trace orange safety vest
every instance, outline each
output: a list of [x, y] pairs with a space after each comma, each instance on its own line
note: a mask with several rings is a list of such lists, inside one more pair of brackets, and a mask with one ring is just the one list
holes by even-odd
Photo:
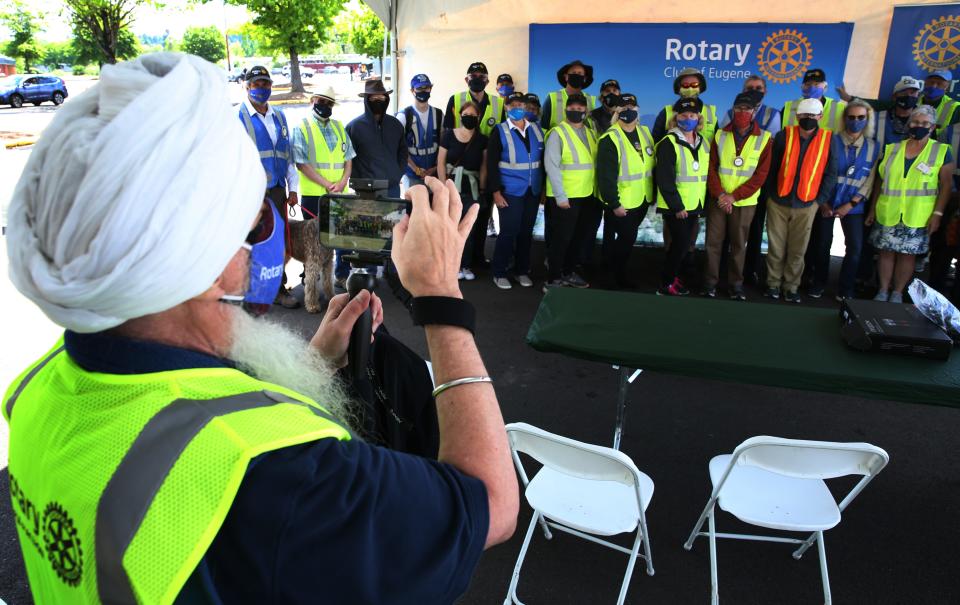
[[[832, 131], [820, 127], [808, 146], [800, 171], [800, 177], [797, 187], [797, 197], [804, 202], [809, 202], [816, 198], [829, 155]], [[785, 129], [786, 144], [778, 176], [778, 195], [783, 198], [789, 194], [794, 182], [799, 161], [800, 147], [799, 126], [790, 126]]]

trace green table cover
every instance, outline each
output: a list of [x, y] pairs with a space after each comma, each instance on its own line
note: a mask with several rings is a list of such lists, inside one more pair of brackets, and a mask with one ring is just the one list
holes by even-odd
[[527, 335], [527, 342], [538, 351], [560, 353], [582, 359], [678, 375], [936, 405], [960, 407], [960, 352], [955, 350], [947, 362], [852, 350], [841, 340], [839, 311], [782, 304], [756, 304], [700, 298], [679, 298], [589, 289], [551, 288], [542, 301]]

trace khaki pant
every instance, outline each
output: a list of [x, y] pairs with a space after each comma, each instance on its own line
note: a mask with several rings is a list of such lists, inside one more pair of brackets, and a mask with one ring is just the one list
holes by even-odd
[[734, 206], [731, 214], [726, 214], [713, 199], [706, 203], [706, 267], [703, 285], [707, 288], [714, 288], [718, 282], [724, 241], [728, 239], [730, 246], [727, 266], [727, 282], [729, 287], [742, 286], [746, 243], [751, 223], [756, 210], [756, 205], [742, 206]]
[[767, 268], [767, 285], [771, 288], [782, 288], [789, 292], [797, 292], [804, 269], [804, 257], [809, 240], [813, 223], [818, 211], [818, 205], [813, 203], [801, 208], [793, 208], [768, 200], [767, 209], [767, 235], [768, 239]]

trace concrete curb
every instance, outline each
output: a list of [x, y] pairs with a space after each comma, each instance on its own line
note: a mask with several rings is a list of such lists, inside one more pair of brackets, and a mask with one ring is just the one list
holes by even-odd
[[5, 148], [9, 149], [19, 147], [27, 146], [32, 145], [36, 143], [37, 139], [22, 139], [13, 141], [5, 144]]

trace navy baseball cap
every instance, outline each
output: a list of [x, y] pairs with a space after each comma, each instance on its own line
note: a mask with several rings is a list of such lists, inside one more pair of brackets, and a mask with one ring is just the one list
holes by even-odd
[[519, 101], [519, 102], [526, 103], [527, 99], [527, 95], [522, 92], [517, 91], [512, 93], [505, 98], [505, 103], [508, 104]]
[[608, 79], [601, 84], [600, 90], [602, 91], [609, 87], [614, 87], [619, 90], [621, 89], [620, 83], [615, 79]]
[[252, 82], [258, 80], [266, 80], [272, 82], [269, 70], [262, 66], [254, 66], [246, 73], [246, 82]]
[[468, 67], [467, 74], [475, 73], [475, 72], [479, 73], [488, 74], [489, 73], [484, 63], [480, 62], [474, 62]]
[[826, 78], [825, 73], [822, 69], [816, 68], [815, 69], [811, 69], [805, 72], [802, 82], [805, 83], [810, 81], [817, 82], [826, 82]]
[[540, 97], [535, 93], [530, 92], [525, 95], [525, 102], [528, 103], [534, 104], [539, 107], [541, 106]]
[[687, 112], [701, 113], [703, 108], [703, 102], [698, 98], [681, 98], [674, 104], [673, 109], [676, 114]]
[[514, 83], [513, 79], [511, 75], [507, 73], [503, 73], [498, 76], [496, 82], [497, 84], [506, 83], [512, 84]]
[[414, 89], [422, 87], [428, 87], [432, 86], [432, 83], [427, 75], [422, 73], [414, 76], [411, 80], [410, 87]]
[[619, 106], [638, 105], [636, 96], [631, 93], [624, 93], [620, 95], [620, 101]]

